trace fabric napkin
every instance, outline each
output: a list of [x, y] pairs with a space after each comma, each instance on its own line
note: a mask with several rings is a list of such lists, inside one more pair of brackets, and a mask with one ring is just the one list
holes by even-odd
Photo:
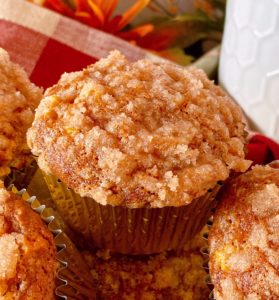
[[103, 57], [107, 56], [110, 51], [116, 49], [120, 50], [131, 61], [146, 57], [153, 56], [150, 53], [121, 39], [114, 36], [87, 26], [49, 10], [38, 6], [23, 0], [0, 0], [0, 46], [9, 52], [13, 61], [24, 67], [33, 82], [45, 88], [50, 86], [57, 82], [63, 72], [77, 71]]
[[279, 160], [279, 144], [265, 136], [255, 133], [251, 135], [247, 148], [248, 148], [247, 159], [251, 160], [256, 164], [267, 164], [275, 160]]

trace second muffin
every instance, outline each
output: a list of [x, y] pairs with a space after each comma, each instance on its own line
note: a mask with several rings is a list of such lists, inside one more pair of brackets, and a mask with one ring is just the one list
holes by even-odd
[[38, 214], [33, 211], [21, 197], [4, 189], [0, 180], [0, 299], [48, 300], [55, 299], [56, 276], [59, 265], [56, 259], [56, 248], [53, 236]]
[[[244, 159], [244, 128], [241, 111], [222, 90], [211, 82], [202, 71], [194, 69], [189, 70], [170, 64], [159, 64], [146, 60], [130, 63], [116, 50], [108, 58], [103, 59], [80, 72], [63, 75], [58, 84], [47, 90], [45, 96], [37, 110], [34, 123], [28, 134], [28, 141], [34, 155], [38, 156], [38, 164], [47, 174], [53, 174], [82, 197], [93, 198], [78, 206], [79, 213], [88, 208], [90, 214], [95, 214], [101, 206], [90, 211], [89, 202], [95, 201], [100, 204], [111, 207], [117, 206], [129, 209], [175, 207], [189, 207], [197, 199], [210, 198], [206, 202], [196, 201], [195, 206], [202, 205], [185, 213], [181, 217], [194, 220], [201, 214], [206, 213], [202, 220], [197, 220], [196, 229], [191, 232], [193, 236], [206, 220], [212, 198], [208, 196], [208, 191], [214, 188], [218, 181], [225, 181], [232, 171], [237, 172], [245, 171], [250, 163]], [[156, 214], [151, 221], [147, 216], [147, 220], [155, 228], [160, 215]], [[167, 227], [168, 213], [165, 213], [163, 223]], [[79, 216], [67, 214], [68, 221]], [[148, 235], [153, 236], [150, 227]], [[175, 219], [177, 224], [183, 221]], [[175, 228], [169, 234], [174, 235]], [[132, 213], [126, 210], [126, 215]]]
[[267, 166], [257, 166], [248, 172], [236, 178], [229, 183], [220, 195], [220, 199], [209, 235], [210, 258], [209, 261], [210, 273], [214, 287], [214, 299], [219, 300], [244, 299], [253, 299], [257, 300], [266, 299], [274, 300], [279, 298], [279, 171], [273, 163], [274, 168]]
[[9, 55], [4, 49], [0, 48], [0, 178], [5, 179], [6, 186], [13, 183], [20, 189], [26, 186], [31, 179], [36, 169], [32, 155], [26, 141], [26, 134], [27, 130], [31, 125], [34, 118], [35, 109], [38, 105], [42, 97], [42, 90], [30, 82], [26, 73], [20, 66], [11, 61]]

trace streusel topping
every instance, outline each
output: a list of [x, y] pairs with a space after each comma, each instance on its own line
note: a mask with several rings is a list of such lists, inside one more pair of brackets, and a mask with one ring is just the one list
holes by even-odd
[[98, 299], [103, 300], [136, 300], [193, 300], [208, 299], [210, 291], [204, 278], [208, 275], [202, 266], [204, 260], [199, 250], [207, 244], [202, 238], [202, 234], [199, 234], [184, 247], [178, 251], [166, 251], [159, 254], [147, 256], [130, 256], [114, 254], [104, 250], [100, 250], [96, 252], [83, 251], [82, 254], [91, 270], [92, 274], [97, 281], [97, 291]]
[[171, 206], [180, 206], [189, 203], [195, 198], [203, 195], [220, 180], [225, 180], [232, 171], [245, 171], [250, 163], [244, 159], [244, 128], [241, 111], [223, 91], [207, 78], [203, 71], [195, 69], [187, 70], [173, 64], [159, 64], [144, 59], [130, 64], [120, 52], [114, 51], [106, 58], [80, 72], [64, 74], [58, 84], [48, 89], [37, 111], [33, 127], [28, 133], [29, 143], [33, 153], [39, 156], [39, 164], [42, 169], [57, 176], [82, 196], [90, 196], [101, 204], [124, 205], [130, 207], [150, 206], [154, 207]]
[[225, 190], [222, 195], [220, 205], [214, 217], [214, 221], [210, 235], [210, 274], [215, 287], [214, 291], [215, 299], [219, 300], [232, 299], [279, 299], [279, 171], [269, 167], [263, 167], [257, 166], [250, 171], [234, 180]]

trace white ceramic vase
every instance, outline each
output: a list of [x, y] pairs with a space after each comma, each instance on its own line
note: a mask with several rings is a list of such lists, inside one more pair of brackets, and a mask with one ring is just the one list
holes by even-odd
[[219, 69], [219, 82], [240, 105], [259, 131], [279, 141], [279, 0], [228, 0], [227, 5], [225, 28], [221, 51], [221, 55]]

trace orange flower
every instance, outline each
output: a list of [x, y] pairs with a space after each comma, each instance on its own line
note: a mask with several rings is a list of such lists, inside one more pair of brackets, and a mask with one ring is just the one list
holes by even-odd
[[198, 9], [202, 11], [210, 17], [213, 17], [214, 13], [214, 7], [213, 5], [210, 1], [206, 0], [195, 0], [194, 4], [197, 10]]
[[129, 31], [121, 32], [144, 8], [149, 4], [150, 0], [138, 0], [126, 11], [121, 15], [112, 16], [118, 4], [118, 0], [73, 0], [69, 1], [57, 0], [44, 0], [43, 5], [48, 8], [67, 16], [78, 20], [90, 26], [122, 37], [128, 40], [136, 41], [153, 30], [153, 25], [147, 24], [134, 28]]

